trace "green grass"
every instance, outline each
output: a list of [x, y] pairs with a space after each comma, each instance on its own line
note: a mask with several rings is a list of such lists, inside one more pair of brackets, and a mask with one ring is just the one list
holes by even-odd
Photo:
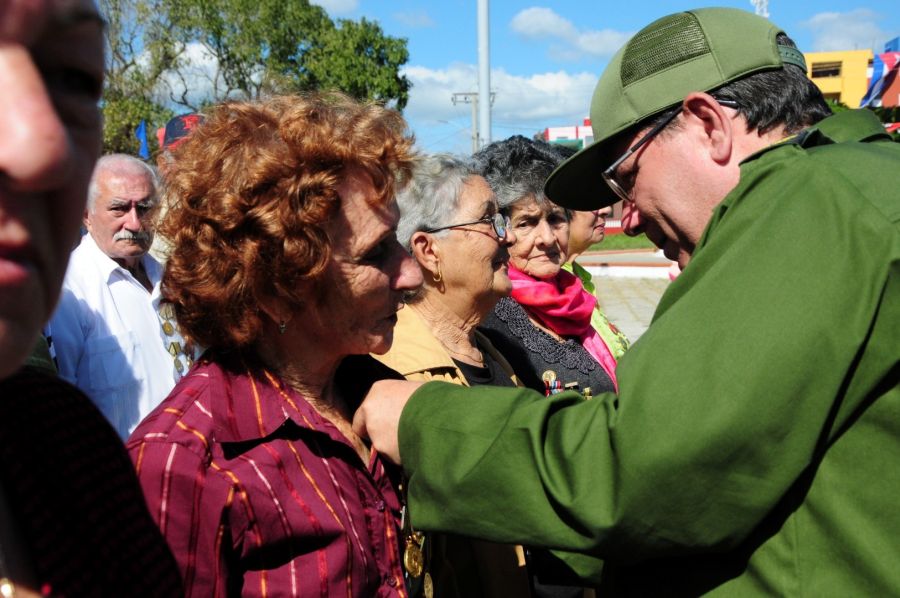
[[634, 237], [630, 237], [624, 234], [608, 235], [602, 242], [591, 246], [589, 250], [599, 251], [655, 248], [652, 242], [643, 234]]

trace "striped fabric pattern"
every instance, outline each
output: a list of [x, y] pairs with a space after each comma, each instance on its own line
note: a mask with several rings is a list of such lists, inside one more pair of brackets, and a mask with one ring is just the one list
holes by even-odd
[[175, 388], [170, 396], [137, 428], [127, 444], [151, 512], [181, 566], [186, 596], [257, 596], [332, 597], [406, 596], [399, 556], [399, 500], [383, 463], [374, 453], [365, 465], [343, 435], [302, 397], [271, 374], [246, 367], [203, 360]]

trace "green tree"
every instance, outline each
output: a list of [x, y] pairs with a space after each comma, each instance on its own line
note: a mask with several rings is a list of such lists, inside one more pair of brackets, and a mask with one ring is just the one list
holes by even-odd
[[836, 114], [843, 111], [850, 110], [849, 106], [848, 106], [839, 100], [831, 98], [827, 98], [826, 102], [831, 110]]
[[229, 98], [254, 99], [267, 95], [317, 89], [339, 89], [358, 99], [372, 99], [401, 110], [407, 105], [410, 83], [399, 71], [409, 58], [405, 39], [387, 36], [377, 23], [364, 19], [332, 21], [321, 7], [299, 0], [99, 0], [101, 10], [108, 22], [108, 64], [103, 103], [105, 121], [104, 150], [136, 153], [139, 146], [133, 132], [142, 119], [147, 121], [151, 151], [156, 149], [154, 130], [165, 123], [176, 111], [197, 111], [210, 104]]
[[166, 79], [170, 101], [195, 110], [205, 103], [231, 98], [253, 99], [273, 93], [288, 93], [313, 89], [339, 89], [357, 98], [377, 100], [401, 109], [407, 104], [409, 81], [399, 74], [399, 69], [408, 59], [406, 40], [387, 36], [376, 23], [364, 19], [359, 22], [342, 20], [336, 25], [323, 9], [304, 0], [162, 0], [170, 23], [167, 32], [172, 45], [184, 53], [190, 48], [199, 49], [209, 58], [204, 93], [196, 94], [197, 75], [187, 75], [196, 66], [181, 60], [174, 77]]
[[176, 64], [176, 58], [167, 39], [158, 33], [160, 21], [155, 0], [100, 0], [100, 9], [107, 22], [107, 70], [102, 105], [104, 120], [104, 153], [119, 152], [137, 154], [139, 147], [134, 131], [142, 119], [148, 122], [148, 139], [152, 150], [156, 150], [155, 128], [164, 124], [174, 113], [155, 98], [155, 89], [162, 74]]
[[407, 105], [410, 83], [406, 77], [399, 75], [398, 66], [407, 63], [408, 53], [405, 40], [386, 36], [378, 24], [363, 18], [358, 22], [341, 19], [337, 27], [324, 36], [323, 43], [310, 49], [303, 59], [312, 85], [320, 88], [341, 90], [355, 97], [373, 99], [383, 102], [401, 110]]

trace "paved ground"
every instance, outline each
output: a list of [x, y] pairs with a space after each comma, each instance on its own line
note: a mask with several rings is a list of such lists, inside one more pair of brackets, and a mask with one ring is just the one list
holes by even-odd
[[632, 342], [636, 341], [649, 325], [658, 302], [669, 283], [668, 277], [643, 278], [616, 276], [612, 273], [605, 275], [595, 275], [594, 279], [601, 305], [610, 321], [620, 328]]
[[650, 251], [636, 252], [605, 252], [587, 253], [578, 259], [593, 275], [601, 305], [610, 320], [623, 331], [632, 342], [638, 339], [647, 328], [660, 298], [669, 284], [669, 267], [671, 263], [658, 253]]

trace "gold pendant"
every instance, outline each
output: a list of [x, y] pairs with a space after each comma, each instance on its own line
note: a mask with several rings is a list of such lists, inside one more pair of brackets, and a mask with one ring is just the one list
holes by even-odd
[[423, 583], [423, 589], [425, 598], [433, 598], [434, 589], [433, 586], [433, 582], [430, 573], [426, 571]]
[[167, 321], [166, 320], [163, 324], [162, 329], [163, 327], [163, 332], [168, 336], [170, 336], [174, 335], [175, 331], [174, 327], [171, 322]]
[[404, 566], [406, 570], [413, 578], [417, 578], [421, 576], [423, 571], [423, 555], [421, 549], [412, 536], [407, 538], [403, 559]]

